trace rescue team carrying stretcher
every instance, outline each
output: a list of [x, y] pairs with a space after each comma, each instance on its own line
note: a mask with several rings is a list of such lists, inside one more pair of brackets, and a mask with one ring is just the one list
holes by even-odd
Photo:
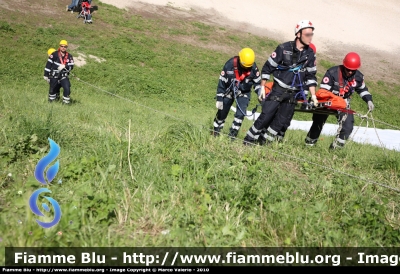
[[[305, 145], [314, 146], [317, 142], [328, 116], [333, 113], [337, 117], [339, 125], [338, 133], [330, 147], [332, 149], [344, 147], [346, 141], [352, 133], [354, 124], [354, 112], [350, 107], [350, 98], [355, 91], [368, 105], [368, 111], [373, 111], [374, 107], [371, 95], [364, 81], [364, 75], [358, 70], [361, 66], [361, 57], [355, 52], [349, 52], [344, 58], [342, 64], [329, 68], [325, 73], [320, 84], [320, 89], [316, 89], [317, 85], [316, 48], [311, 42], [314, 34], [314, 26], [310, 20], [301, 20], [296, 25], [294, 31], [295, 39], [279, 45], [264, 64], [260, 71], [255, 61], [255, 52], [250, 48], [243, 48], [238, 55], [231, 58], [226, 62], [220, 74], [216, 94], [216, 105], [217, 111], [213, 124], [213, 135], [218, 136], [223, 128], [230, 109], [235, 100], [237, 108], [228, 134], [232, 139], [236, 139], [246, 113], [251, 97], [251, 89], [253, 88], [262, 106], [261, 114], [247, 132], [243, 142], [244, 145], [255, 144], [264, 145], [276, 141], [282, 141], [286, 131], [290, 124], [298, 105], [302, 105], [299, 110], [313, 112], [312, 119], [313, 123], [305, 139]], [[307, 101], [308, 92], [311, 96]], [[273, 81], [268, 81], [273, 75]]]

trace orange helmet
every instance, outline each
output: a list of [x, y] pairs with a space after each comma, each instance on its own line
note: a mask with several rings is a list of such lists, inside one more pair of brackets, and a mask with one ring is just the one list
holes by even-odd
[[361, 64], [361, 60], [359, 55], [355, 52], [350, 52], [344, 57], [343, 62], [344, 67], [351, 70], [356, 70], [360, 68]]

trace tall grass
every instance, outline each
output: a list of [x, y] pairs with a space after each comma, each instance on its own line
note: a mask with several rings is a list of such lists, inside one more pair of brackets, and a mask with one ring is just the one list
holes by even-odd
[[[73, 21], [70, 13], [61, 18], [36, 14], [24, 17], [20, 11], [2, 12], [0, 21], [0, 59], [4, 69], [0, 70], [0, 119], [1, 123], [0, 144], [0, 246], [399, 246], [399, 236], [399, 153], [372, 146], [349, 142], [344, 150], [329, 151], [328, 147], [333, 137], [323, 135], [316, 148], [304, 148], [304, 131], [288, 130], [285, 142], [265, 147], [243, 147], [241, 141], [252, 122], [246, 119], [235, 143], [224, 136], [212, 138], [209, 133], [216, 110], [213, 106], [218, 76], [224, 62], [244, 46], [252, 46], [261, 65], [279, 42], [235, 31], [234, 38], [229, 30], [190, 20], [146, 18], [99, 2], [99, 10], [94, 13], [94, 24], [88, 25]], [[28, 205], [28, 200], [33, 191], [40, 187], [33, 175], [37, 162], [49, 152], [48, 137], [61, 146], [59, 172], [49, 188], [53, 198], [59, 202], [63, 214], [60, 223], [51, 229], [43, 229], [37, 225]], [[48, 85], [42, 78], [47, 48], [56, 46], [62, 38], [70, 42], [69, 52], [76, 58], [85, 53], [86, 66], [74, 68], [71, 80], [73, 105], [67, 106], [47, 103]], [[400, 126], [399, 116], [392, 115], [397, 109], [397, 104], [391, 97], [400, 87], [384, 83], [369, 81], [376, 107], [374, 117], [393, 125]], [[329, 63], [321, 55], [319, 63], [319, 80]], [[355, 96], [353, 108], [362, 112], [366, 104]], [[310, 120], [310, 114], [296, 113], [296, 120]], [[226, 134], [233, 118], [230, 113], [223, 133]], [[90, 58], [89, 54], [105, 59], [102, 63]], [[257, 104], [254, 93], [249, 108]], [[335, 123], [334, 117], [330, 117], [327, 123]]]

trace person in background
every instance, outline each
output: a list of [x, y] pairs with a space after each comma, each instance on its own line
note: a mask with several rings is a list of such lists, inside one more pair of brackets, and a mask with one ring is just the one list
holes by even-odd
[[[328, 98], [332, 101], [339, 99], [344, 103], [343, 107], [350, 109], [350, 100], [353, 93], [355, 92], [367, 103], [369, 111], [374, 111], [374, 106], [372, 96], [367, 87], [364, 81], [364, 75], [358, 70], [361, 66], [361, 57], [355, 52], [350, 52], [344, 57], [342, 65], [334, 66], [327, 70], [320, 84], [320, 88], [317, 93], [317, 98], [322, 100]], [[338, 119], [339, 127], [338, 133], [330, 147], [330, 149], [343, 148], [346, 141], [352, 133], [354, 125], [354, 117], [353, 113], [341, 112], [335, 117]], [[305, 140], [305, 144], [308, 146], [314, 146], [317, 142], [328, 116], [328, 115], [315, 113], [312, 118], [313, 122]]]
[[70, 11], [73, 12], [76, 7], [78, 6], [79, 0], [72, 0], [71, 4], [66, 6], [66, 11]]
[[74, 66], [74, 60], [72, 55], [67, 52], [68, 44], [67, 40], [61, 40], [59, 44], [59, 49], [50, 55], [44, 70], [44, 76], [50, 79], [49, 103], [55, 101], [57, 96], [57, 92], [62, 86], [63, 90], [63, 104], [70, 104], [70, 87], [71, 85], [68, 77], [70, 72]]
[[[50, 78], [52, 78], [52, 74], [50, 71], [49, 76], [50, 77], [44, 76], [44, 80], [46, 80], [49, 84], [49, 95], [51, 91]], [[57, 89], [55, 90], [56, 96], [56, 100], [59, 100], [60, 96], [60, 87], [58, 84], [55, 88]], [[57, 50], [55, 48], [49, 48], [47, 52], [48, 58], [49, 60], [50, 56]]]
[[251, 98], [251, 90], [253, 86], [255, 91], [259, 97], [259, 92], [264, 91], [260, 86], [261, 76], [255, 61], [255, 52], [250, 48], [243, 48], [238, 55], [231, 58], [226, 62], [220, 74], [216, 94], [216, 107], [218, 110], [213, 123], [214, 129], [212, 134], [215, 136], [219, 136], [220, 132], [223, 128], [233, 102], [236, 100], [237, 109], [234, 118], [229, 134], [232, 139], [236, 138], [240, 129], [244, 118], [246, 114], [247, 108]]

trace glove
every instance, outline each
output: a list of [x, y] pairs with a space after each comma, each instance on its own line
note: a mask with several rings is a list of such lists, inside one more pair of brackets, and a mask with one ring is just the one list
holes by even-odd
[[221, 101], [217, 101], [216, 104], [216, 108], [220, 110], [223, 110], [223, 102]]
[[374, 105], [372, 101], [368, 101], [368, 109], [369, 111], [373, 111], [374, 109]]
[[260, 102], [264, 101], [264, 100], [266, 96], [265, 91], [263, 87], [262, 86], [259, 92], [259, 96], [258, 99]]
[[46, 80], [49, 84], [50, 83], [50, 79], [47, 77], [45, 76], [43, 77], [45, 81]]
[[312, 100], [313, 104], [314, 102], [314, 106], [317, 106], [318, 105], [318, 101], [316, 95], [312, 95], [311, 99], [312, 97]]
[[58, 68], [59, 71], [63, 70], [65, 67], [65, 65], [60, 65]]

